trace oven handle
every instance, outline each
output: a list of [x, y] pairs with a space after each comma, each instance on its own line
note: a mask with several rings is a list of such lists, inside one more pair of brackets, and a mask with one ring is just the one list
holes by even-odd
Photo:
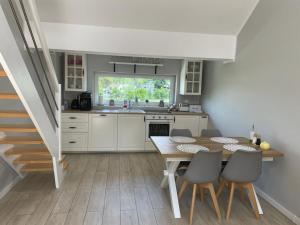
[[173, 123], [174, 120], [175, 122], [175, 118], [173, 119], [166, 119], [160, 120], [146, 119], [144, 120], [149, 124], [154, 123], [155, 124], [168, 123], [169, 124]]

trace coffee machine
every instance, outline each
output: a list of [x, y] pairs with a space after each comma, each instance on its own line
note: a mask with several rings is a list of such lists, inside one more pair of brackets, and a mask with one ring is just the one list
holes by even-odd
[[84, 92], [79, 95], [79, 109], [84, 111], [88, 111], [92, 109], [92, 96], [90, 92]]

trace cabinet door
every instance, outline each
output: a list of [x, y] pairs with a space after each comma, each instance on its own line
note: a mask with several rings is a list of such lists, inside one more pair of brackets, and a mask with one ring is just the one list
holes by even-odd
[[87, 79], [86, 72], [86, 62], [85, 55], [77, 54], [65, 54], [65, 90], [68, 91], [86, 91], [86, 83]]
[[117, 115], [111, 114], [90, 114], [89, 117], [89, 141], [88, 150], [91, 151], [112, 151], [116, 150], [117, 144]]
[[207, 129], [208, 125], [208, 116], [204, 115], [202, 116], [200, 116], [199, 127], [199, 136], [201, 136], [201, 133], [203, 129]]
[[118, 150], [121, 151], [139, 151], [144, 150], [145, 138], [145, 128], [144, 115], [119, 115], [118, 118]]
[[62, 136], [62, 148], [64, 152], [71, 151], [86, 151], [87, 147], [87, 133], [63, 133]]
[[196, 137], [199, 136], [199, 116], [192, 116], [180, 115], [176, 115], [175, 118], [175, 122], [173, 128], [182, 129], [188, 129], [192, 132], [192, 136]]
[[184, 61], [182, 65], [182, 68], [180, 78], [180, 94], [183, 95], [201, 95], [202, 75], [203, 62], [201, 61]]

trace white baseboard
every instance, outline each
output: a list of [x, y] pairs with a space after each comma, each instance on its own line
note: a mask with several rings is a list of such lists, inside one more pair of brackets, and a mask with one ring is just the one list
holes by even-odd
[[21, 181], [21, 179], [18, 175], [13, 181], [0, 191], [0, 199], [4, 197], [16, 184], [20, 179]]
[[255, 189], [258, 195], [264, 199], [269, 203], [283, 214], [293, 222], [298, 225], [300, 225], [300, 218], [298, 217], [293, 213], [287, 209], [271, 197], [259, 188], [256, 186], [255, 185]]

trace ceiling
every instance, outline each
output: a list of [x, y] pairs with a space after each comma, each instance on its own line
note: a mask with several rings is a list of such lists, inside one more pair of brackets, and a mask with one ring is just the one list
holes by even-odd
[[214, 34], [237, 35], [248, 19], [257, 4], [259, 0], [37, 0], [40, 17], [43, 22], [61, 23], [87, 25], [103, 26], [123, 28], [152, 30], [193, 33]]

